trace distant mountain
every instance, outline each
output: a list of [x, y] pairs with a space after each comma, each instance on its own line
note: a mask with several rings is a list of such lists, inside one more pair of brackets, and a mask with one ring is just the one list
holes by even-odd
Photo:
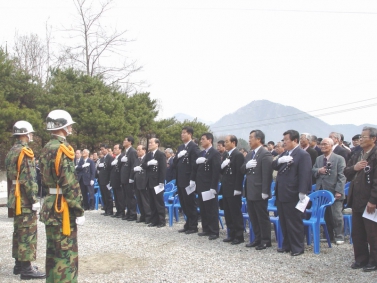
[[[189, 120], [191, 121], [195, 119], [196, 118], [189, 115], [182, 113], [178, 113], [173, 116], [180, 122], [183, 122], [185, 120]], [[200, 122], [207, 124], [205, 125], [210, 125], [214, 123], [213, 121], [210, 121], [199, 118], [197, 118], [197, 121]]]
[[297, 130], [300, 133], [308, 133], [316, 135], [318, 137], [328, 137], [329, 133], [333, 131], [341, 133], [345, 136], [345, 141], [350, 141], [355, 134], [359, 134], [365, 125], [355, 126], [357, 125], [330, 125], [319, 119], [291, 106], [287, 106], [266, 100], [257, 100], [250, 103], [231, 114], [226, 115], [216, 122], [210, 125], [210, 127], [215, 136], [219, 137], [229, 134], [233, 134], [248, 141], [248, 137], [251, 130], [256, 129], [262, 130], [266, 136], [266, 143], [271, 140], [276, 142], [282, 139], [283, 132], [289, 129]]

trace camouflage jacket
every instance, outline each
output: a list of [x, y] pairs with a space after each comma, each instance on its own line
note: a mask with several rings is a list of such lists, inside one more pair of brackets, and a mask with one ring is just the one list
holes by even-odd
[[[78, 181], [75, 176], [75, 167], [73, 161], [68, 158], [65, 154], [63, 154], [60, 163], [60, 176], [57, 177], [55, 169], [55, 160], [60, 144], [69, 145], [62, 137], [52, 136], [51, 140], [46, 144], [41, 153], [40, 162], [40, 167], [42, 187], [46, 194], [45, 200], [40, 213], [40, 221], [48, 225], [60, 225], [62, 221], [62, 214], [55, 211], [55, 204], [56, 194], [49, 194], [49, 188], [57, 188], [57, 184], [59, 185], [60, 191], [67, 202], [69, 209], [71, 221], [71, 224], [76, 222], [73, 220], [77, 217], [83, 216], [84, 212], [82, 205], [82, 196]], [[60, 200], [58, 209], [60, 209]]]
[[[35, 161], [26, 155], [25, 155], [21, 164], [20, 171], [19, 181], [20, 185], [21, 201], [22, 213], [31, 213], [32, 204], [37, 203], [38, 186], [36, 182], [36, 174]], [[5, 160], [5, 164], [7, 173], [7, 178], [12, 181], [17, 179], [17, 167], [18, 159], [23, 147], [29, 148], [28, 147], [27, 143], [17, 140], [14, 145], [8, 153]], [[14, 193], [15, 187], [13, 184], [12, 186], [8, 200], [8, 207], [15, 209], [15, 198]]]

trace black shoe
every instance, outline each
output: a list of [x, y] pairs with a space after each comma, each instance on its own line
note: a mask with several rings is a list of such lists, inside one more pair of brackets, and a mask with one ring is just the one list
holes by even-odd
[[375, 271], [377, 270], [377, 266], [369, 264], [368, 264], [364, 266], [363, 269], [364, 272], [368, 272]]
[[300, 251], [302, 252], [294, 252], [296, 253], [292, 252], [291, 251], [291, 256], [298, 256], [304, 254], [304, 251]]
[[244, 242], [244, 239], [234, 239], [231, 243], [232, 245], [236, 245], [240, 244]]
[[110, 216], [113, 218], [119, 217], [120, 215], [116, 213], [116, 214]]
[[183, 229], [178, 230], [178, 233], [185, 233], [188, 229], [183, 228]]
[[234, 241], [234, 238], [225, 238], [227, 239], [223, 239], [223, 242], [227, 243], [230, 242]]
[[166, 226], [166, 223], [162, 223], [158, 225], [157, 224], [157, 228], [161, 228]]
[[209, 236], [209, 233], [207, 232], [201, 232], [196, 235], [200, 236]]
[[199, 232], [198, 231], [198, 229], [193, 229], [195, 230], [187, 230], [186, 229], [185, 234], [191, 234]]
[[127, 221], [136, 221], [138, 219], [136, 218], [128, 218]]
[[151, 222], [149, 221], [145, 221], [146, 226], [147, 224], [151, 224]]
[[100, 214], [103, 215], [105, 216], [107, 213], [105, 212]]
[[214, 234], [213, 235], [209, 235], [208, 239], [211, 240], [215, 240], [215, 239], [219, 238], [219, 236]]
[[112, 213], [108, 213], [104, 214], [104, 216], [112, 216], [114, 214]]
[[130, 218], [126, 216], [124, 216], [123, 215], [122, 220], [128, 220]]
[[157, 225], [158, 224], [151, 223], [147, 226], [150, 227], [156, 227]]
[[142, 219], [141, 219], [140, 219], [135, 222], [137, 223], [142, 223], [146, 221]]
[[252, 247], [256, 247], [260, 245], [260, 243], [255, 241], [254, 242], [246, 244], [245, 246], [249, 248]]
[[24, 261], [26, 262], [21, 262], [22, 265], [21, 270], [20, 280], [41, 279], [46, 278], [46, 274], [41, 272], [37, 270], [33, 267], [31, 266], [29, 261]]
[[279, 248], [277, 250], [278, 253], [289, 253], [290, 251], [290, 250]]
[[271, 243], [267, 244], [261, 244], [255, 247], [256, 250], [262, 250], [268, 248], [266, 247], [271, 247]]
[[352, 269], [358, 269], [362, 268], [366, 266], [366, 264], [363, 264], [358, 262], [354, 262], [351, 266]]
[[120, 219], [124, 217], [121, 215], [119, 215], [114, 218], [120, 218]]

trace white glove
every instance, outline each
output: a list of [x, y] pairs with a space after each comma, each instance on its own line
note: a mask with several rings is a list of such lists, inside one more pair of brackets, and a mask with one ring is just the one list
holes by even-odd
[[211, 191], [215, 196], [217, 194], [216, 190], [212, 189], [210, 189], [210, 193]]
[[115, 166], [118, 162], [117, 158], [116, 160], [115, 158], [111, 163], [112, 166]]
[[306, 195], [307, 194], [301, 193], [299, 193], [299, 197], [300, 201], [303, 201], [305, 199]]
[[94, 184], [94, 180], [91, 180], [90, 183], [91, 186], [95, 185]]
[[127, 162], [128, 161], [128, 157], [127, 156], [124, 156], [121, 158], [121, 162]]
[[240, 195], [243, 193], [241, 191], [235, 190], [234, 191], [234, 196]]
[[77, 166], [76, 164], [75, 169], [77, 169], [78, 165]]
[[161, 189], [165, 188], [164, 187], [164, 184], [163, 183], [159, 183], [160, 190]]
[[267, 199], [269, 195], [267, 194], [262, 193], [262, 198], [263, 200]]
[[205, 162], [206, 160], [206, 158], [204, 157], [199, 157], [198, 159], [197, 157], [196, 164], [201, 164]]
[[135, 166], [134, 168], [134, 172], [138, 172], [142, 171], [142, 167], [140, 166]]
[[221, 170], [222, 169], [228, 165], [230, 161], [230, 159], [226, 159], [222, 162], [221, 166]]
[[111, 190], [112, 188], [110, 184], [110, 182], [106, 187], [109, 189], [107, 190]]
[[134, 180], [133, 179], [129, 179], [129, 183], [134, 183]]
[[148, 161], [147, 165], [149, 166], [153, 165], [157, 165], [158, 163], [158, 161], [154, 159], [153, 159], [149, 161]]
[[190, 180], [189, 186], [191, 187], [195, 186], [196, 182], [195, 184], [195, 181]]
[[91, 164], [87, 163], [84, 163], [82, 166], [82, 168], [85, 168], [89, 166]]
[[104, 167], [104, 163], [99, 163], [98, 166], [99, 167], [101, 168]]
[[82, 217], [76, 217], [76, 224], [79, 225], [84, 225], [85, 220], [85, 216], [80, 216]]
[[289, 161], [293, 160], [292, 156], [283, 156], [279, 158], [278, 161], [279, 164], [284, 163], [291, 162]]
[[39, 210], [40, 208], [40, 204], [38, 201], [36, 204], [35, 202], [32, 206], [32, 210], [35, 211]]
[[252, 168], [256, 167], [257, 163], [258, 162], [254, 159], [251, 160], [246, 163], [246, 169]]
[[179, 152], [178, 155], [178, 159], [185, 155], [187, 152], [187, 150], [183, 150]]

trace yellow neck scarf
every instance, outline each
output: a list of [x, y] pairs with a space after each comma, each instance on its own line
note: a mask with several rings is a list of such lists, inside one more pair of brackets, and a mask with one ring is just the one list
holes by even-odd
[[16, 215], [20, 215], [21, 213], [21, 194], [20, 189], [19, 178], [21, 167], [22, 162], [25, 155], [25, 154], [32, 159], [34, 158], [34, 154], [32, 150], [25, 147], [23, 147], [20, 153], [17, 164], [17, 173], [16, 186], [14, 194], [16, 199], [15, 211]]
[[[62, 222], [62, 231], [63, 235], [70, 236], [71, 232], [70, 229], [69, 210], [68, 205], [63, 195], [62, 194], [60, 206], [61, 208], [59, 211], [58, 206], [59, 185], [57, 183], [57, 193], [55, 203], [55, 211], [58, 213], [63, 213]], [[61, 158], [63, 153], [70, 159], [73, 160], [74, 156], [74, 149], [69, 145], [68, 147], [63, 144], [61, 144], [58, 150], [55, 162], [55, 168], [56, 174], [59, 178], [60, 173], [59, 170]]]

